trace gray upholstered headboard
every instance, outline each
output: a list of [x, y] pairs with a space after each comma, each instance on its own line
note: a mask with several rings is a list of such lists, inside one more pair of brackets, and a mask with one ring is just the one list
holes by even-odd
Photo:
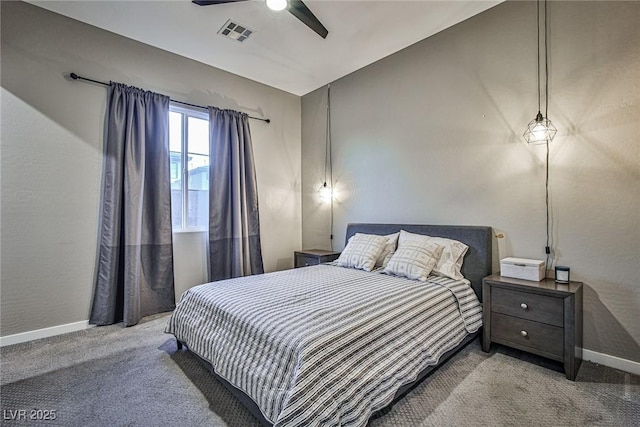
[[437, 237], [443, 237], [457, 240], [469, 246], [463, 262], [462, 273], [470, 282], [479, 299], [482, 300], [482, 279], [492, 273], [492, 228], [484, 226], [431, 225], [399, 224], [383, 224], [349, 223], [347, 227], [345, 242], [356, 233], [361, 233], [383, 235], [394, 233], [402, 229], [409, 232]]

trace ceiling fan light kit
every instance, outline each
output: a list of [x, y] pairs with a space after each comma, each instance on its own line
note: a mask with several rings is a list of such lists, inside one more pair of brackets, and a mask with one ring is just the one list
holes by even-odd
[[[286, 9], [299, 20], [324, 39], [328, 36], [328, 31], [318, 19], [304, 3], [300, 0], [266, 0], [266, 3], [269, 8], [275, 10], [282, 10]], [[206, 6], [223, 4], [247, 1], [248, 0], [192, 0], [192, 2], [200, 6]], [[277, 4], [277, 6], [272, 6], [272, 3]], [[275, 9], [275, 7], [279, 7], [282, 9]]]
[[266, 0], [266, 4], [269, 9], [276, 11], [281, 11], [287, 8], [288, 5], [287, 0]]

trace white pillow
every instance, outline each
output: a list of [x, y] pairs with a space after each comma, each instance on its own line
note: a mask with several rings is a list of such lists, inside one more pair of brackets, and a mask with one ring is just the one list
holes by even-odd
[[456, 240], [438, 237], [434, 237], [418, 234], [408, 232], [404, 230], [401, 230], [398, 242], [399, 247], [409, 241], [431, 241], [443, 246], [444, 248], [441, 256], [433, 270], [433, 274], [441, 276], [449, 277], [456, 280], [464, 279], [461, 270], [462, 265], [468, 246]]
[[455, 240], [437, 237], [432, 237], [430, 241], [434, 242], [443, 246], [444, 248], [442, 255], [433, 271], [436, 275], [449, 277], [453, 279], [460, 280], [465, 279], [461, 272], [461, 269], [468, 246], [460, 242]]
[[387, 242], [387, 238], [384, 236], [357, 233], [349, 239], [346, 246], [337, 260], [338, 265], [344, 267], [350, 267], [367, 271], [371, 271], [383, 250]]
[[378, 258], [376, 262], [376, 267], [381, 267], [385, 268], [395, 251], [397, 246], [397, 242], [399, 237], [399, 232], [395, 233], [384, 236], [387, 240], [382, 252]]
[[400, 246], [410, 241], [428, 241], [429, 237], [430, 236], [420, 234], [412, 233], [408, 232], [404, 230], [401, 230], [400, 233], [398, 243], [399, 247]]
[[404, 242], [393, 255], [384, 271], [389, 274], [406, 277], [410, 279], [416, 279], [420, 281], [426, 281], [428, 277], [442, 253], [443, 247], [435, 243], [424, 240], [413, 240]]

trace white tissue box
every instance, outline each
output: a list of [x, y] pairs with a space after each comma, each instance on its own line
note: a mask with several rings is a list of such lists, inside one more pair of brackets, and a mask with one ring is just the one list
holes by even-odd
[[542, 281], [545, 277], [545, 261], [539, 260], [528, 259], [508, 257], [501, 260], [500, 265], [501, 270], [500, 275], [505, 277], [509, 277], [533, 281]]

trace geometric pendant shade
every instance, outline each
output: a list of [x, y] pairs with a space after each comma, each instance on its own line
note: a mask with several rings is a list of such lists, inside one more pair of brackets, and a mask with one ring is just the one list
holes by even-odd
[[523, 135], [528, 144], [543, 144], [552, 141], [558, 131], [553, 125], [549, 119], [543, 117], [539, 111], [537, 116], [529, 123], [526, 130]]
[[318, 190], [320, 200], [323, 202], [328, 202], [332, 201], [333, 197], [333, 190], [325, 181], [320, 187]]

